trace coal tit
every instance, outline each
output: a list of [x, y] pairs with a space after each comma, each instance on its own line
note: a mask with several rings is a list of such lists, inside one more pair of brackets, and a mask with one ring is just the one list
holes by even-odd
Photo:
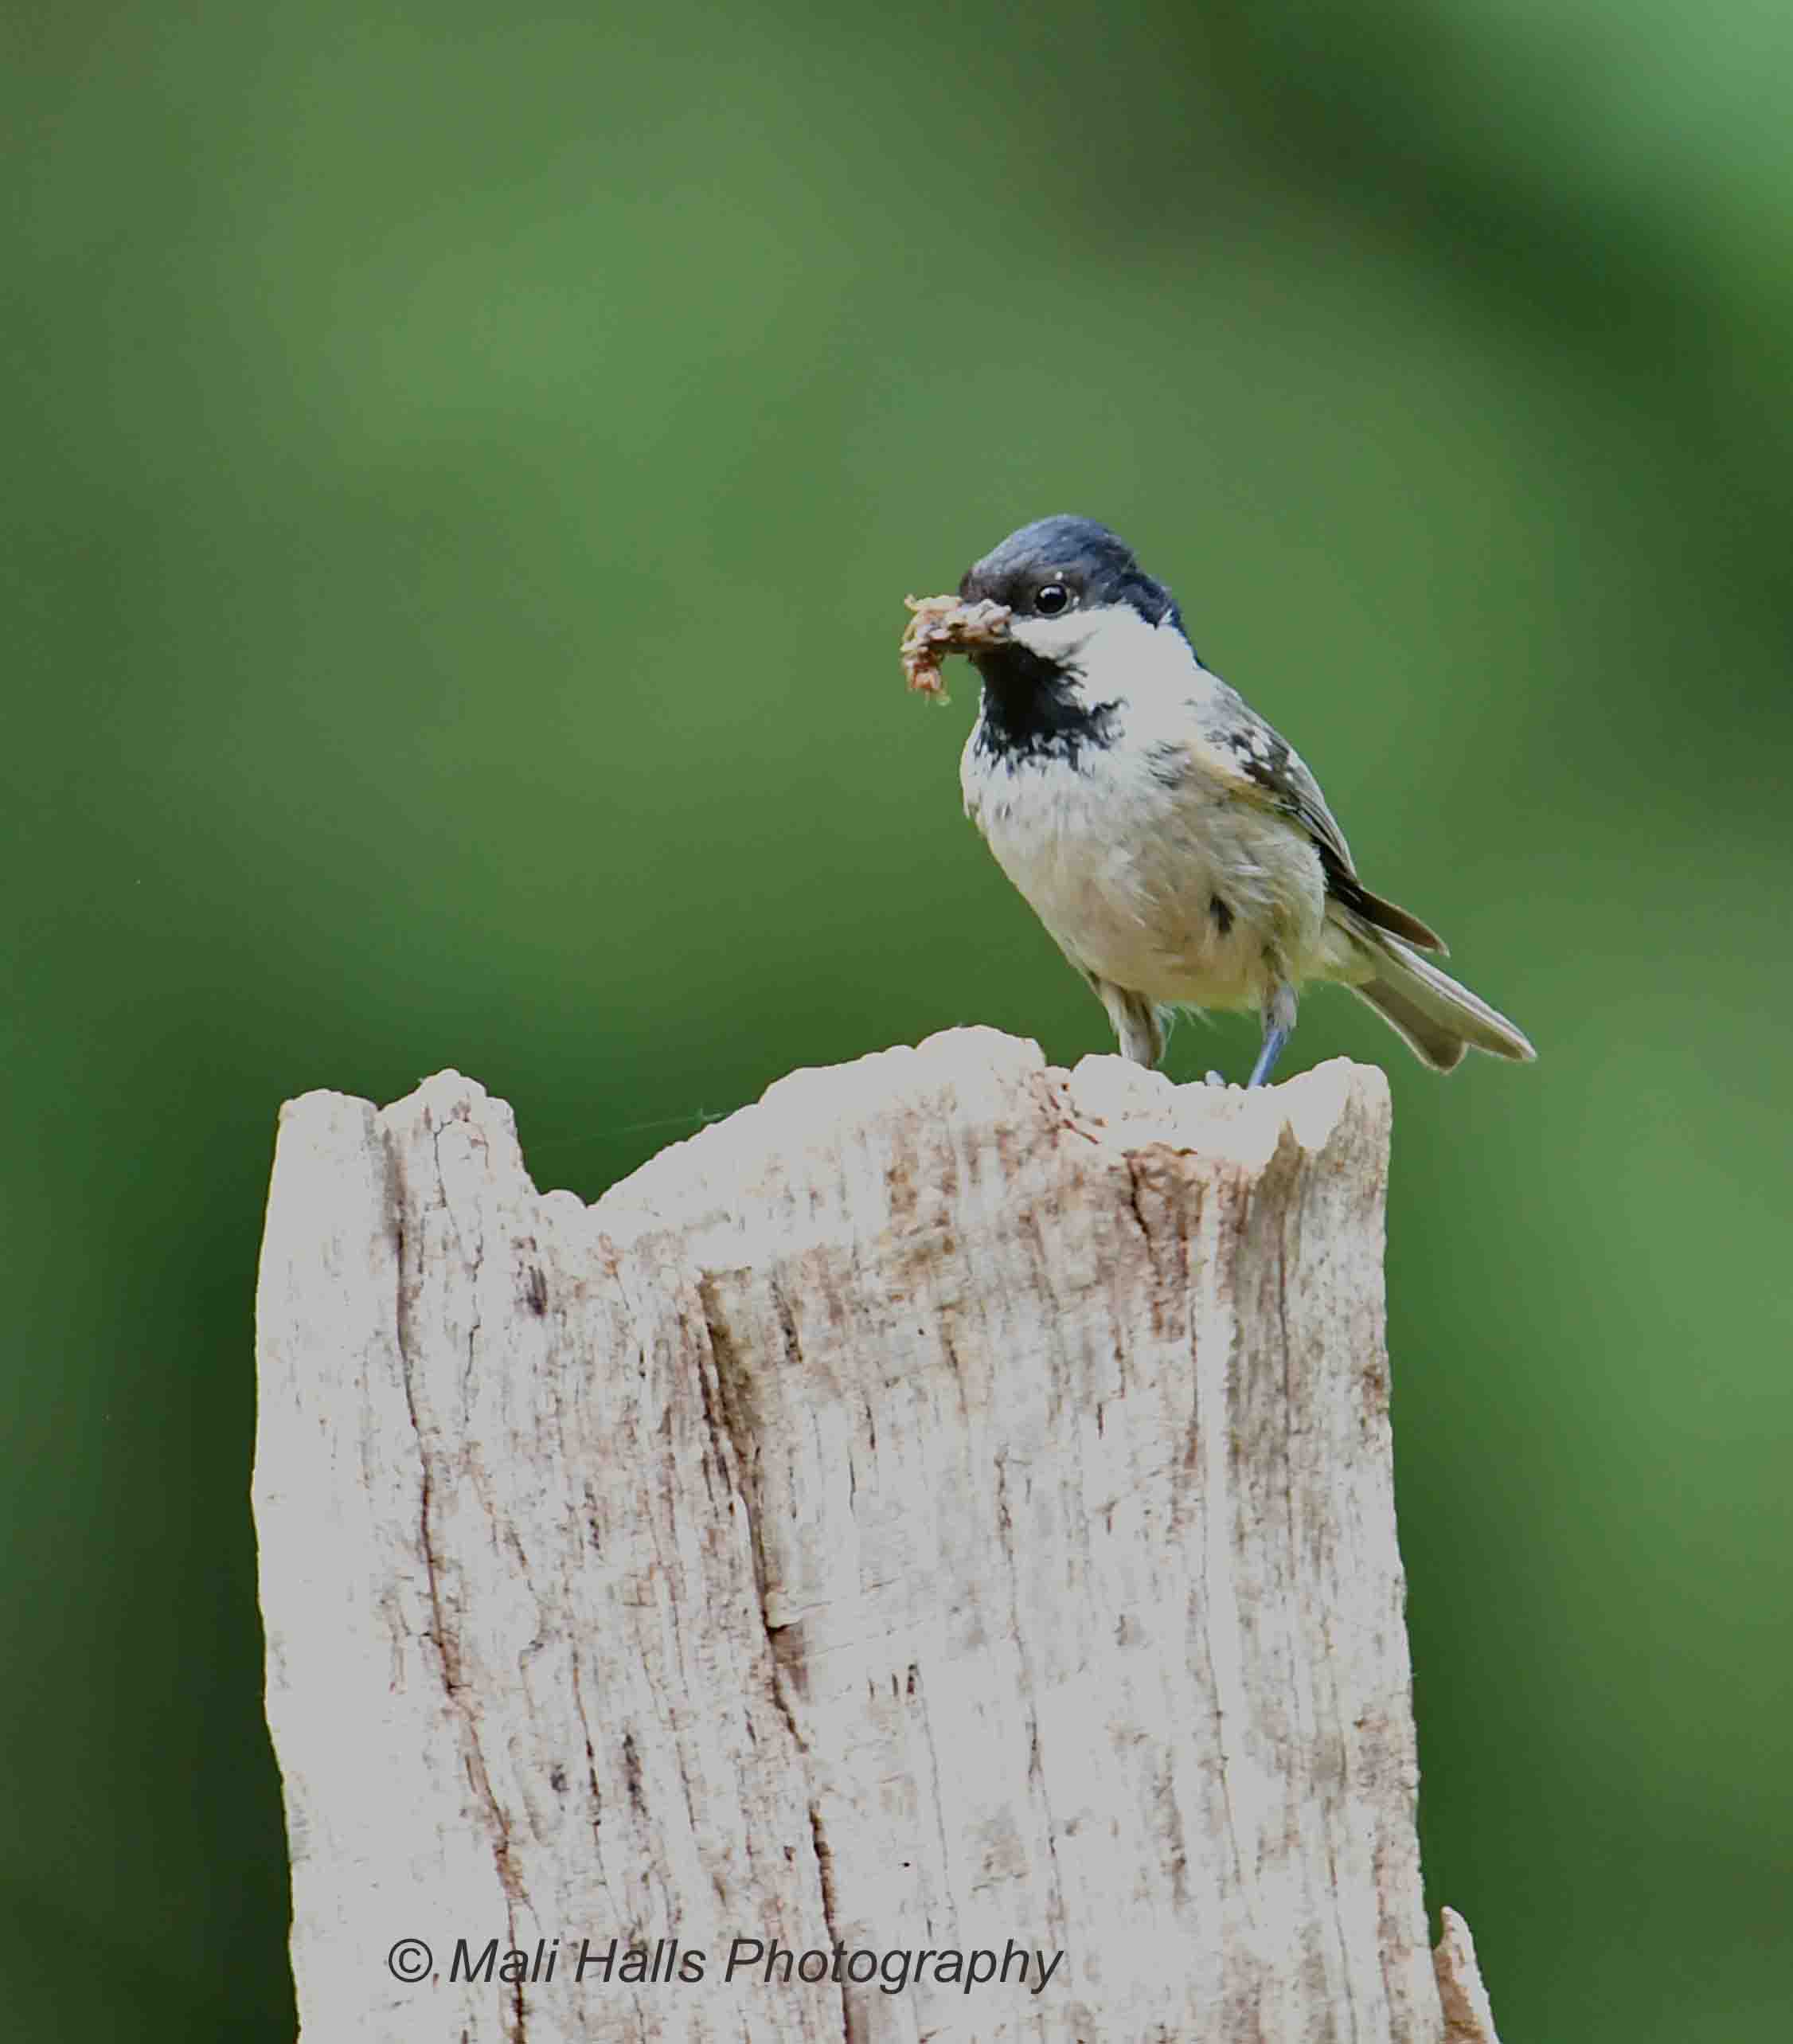
[[1342, 983], [1378, 1011], [1433, 1069], [1450, 1071], [1469, 1046], [1519, 1061], [1536, 1054], [1521, 1030], [1420, 954], [1446, 948], [1426, 924], [1365, 887], [1315, 780], [1295, 752], [1193, 651], [1171, 592], [1146, 573], [1120, 537], [1093, 520], [1061, 514], [1015, 531], [964, 574], [956, 596], [916, 600], [904, 657], [912, 686], [937, 690], [939, 662], [951, 651], [968, 653], [982, 680], [982, 705], [960, 766], [965, 806], [998, 862], [1107, 1010], [1125, 1057], [1150, 1067], [1162, 1056], [1169, 1011], [1180, 1006], [1256, 1011], [1263, 1040], [1248, 1084], [1264, 1084], [1295, 1026], [1298, 989], [1310, 979]]

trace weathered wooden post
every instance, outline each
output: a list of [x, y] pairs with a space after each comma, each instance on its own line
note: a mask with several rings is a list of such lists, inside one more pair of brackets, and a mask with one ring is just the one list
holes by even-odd
[[594, 1206], [529, 1183], [507, 1107], [450, 1073], [391, 1108], [314, 1092], [283, 1112], [258, 1302], [261, 1405], [255, 1481], [271, 1724], [294, 1855], [294, 1960], [305, 2042], [553, 2040], [1200, 2040], [1419, 2044], [1494, 2038], [1461, 1923], [1428, 1953], [1414, 1823], [1416, 1768], [1392, 1491], [1381, 1253], [1389, 1106], [1380, 1073], [1338, 1062], [1262, 1093], [1182, 1088], [1107, 1057], [1056, 1071], [1029, 1045], [978, 1029], [780, 1081], [760, 1103], [666, 1151]]

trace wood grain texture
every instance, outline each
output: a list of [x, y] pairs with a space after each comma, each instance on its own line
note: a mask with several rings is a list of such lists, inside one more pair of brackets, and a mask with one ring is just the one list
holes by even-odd
[[[1111, 1057], [1053, 1070], [1033, 1045], [977, 1029], [779, 1081], [760, 1103], [664, 1153], [594, 1206], [530, 1184], [507, 1107], [449, 1073], [389, 1108], [316, 1092], [283, 1111], [257, 1301], [261, 1404], [255, 1482], [271, 1725], [293, 1846], [294, 1957], [305, 2044], [373, 2040], [1128, 2040], [1443, 2044], [1446, 2023], [1424, 1932], [1414, 1823], [1416, 1768], [1392, 1491], [1381, 1252], [1389, 1105], [1381, 1073], [1338, 1062], [1261, 1093], [1182, 1088]], [[787, 1984], [725, 1965], [736, 1939], [829, 1956], [828, 1978]], [[456, 1940], [525, 1954], [533, 1978], [451, 1979]], [[621, 1954], [669, 1939], [701, 1978], [619, 1980]], [[1010, 1958], [1006, 1981], [943, 1978], [945, 1952]], [[387, 1954], [406, 1937], [432, 1948], [429, 1978], [396, 1980]]]

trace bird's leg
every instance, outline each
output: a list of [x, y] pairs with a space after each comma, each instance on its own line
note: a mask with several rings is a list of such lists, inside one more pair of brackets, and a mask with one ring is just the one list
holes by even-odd
[[1260, 1050], [1247, 1085], [1253, 1088], [1266, 1084], [1277, 1059], [1292, 1034], [1295, 1025], [1297, 1005], [1295, 991], [1286, 983], [1278, 984], [1262, 1010], [1263, 1034]]
[[1111, 1020], [1122, 1056], [1150, 1069], [1156, 1066], [1166, 1046], [1162, 1018], [1154, 1005], [1140, 995], [1086, 972], [1085, 975]]

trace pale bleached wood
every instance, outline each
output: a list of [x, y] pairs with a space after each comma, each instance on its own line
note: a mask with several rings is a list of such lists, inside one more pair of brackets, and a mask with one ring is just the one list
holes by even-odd
[[[530, 1185], [508, 1108], [451, 1073], [389, 1108], [318, 1092], [283, 1112], [257, 1300], [261, 1403], [255, 1483], [272, 1728], [292, 1840], [295, 1966], [305, 2044], [378, 2040], [975, 2040], [1444, 2044], [1446, 2021], [1426, 1941], [1413, 1821], [1416, 1768], [1392, 1495], [1381, 1253], [1389, 1108], [1381, 1073], [1338, 1062], [1261, 1093], [1183, 1088], [1109, 1057], [1056, 1071], [1030, 1044], [971, 1030], [778, 1083], [760, 1104], [666, 1152], [593, 1206]], [[1027, 1984], [764, 1985], [721, 1976], [733, 1938], [883, 1953], [1018, 1945], [1064, 1957], [1041, 1993]], [[701, 1980], [573, 1981], [580, 1938], [704, 1954]], [[490, 1983], [448, 1978], [455, 1937], [537, 1953], [536, 1979]], [[436, 1978], [400, 1984], [386, 1954], [404, 1937], [434, 1947]]]

